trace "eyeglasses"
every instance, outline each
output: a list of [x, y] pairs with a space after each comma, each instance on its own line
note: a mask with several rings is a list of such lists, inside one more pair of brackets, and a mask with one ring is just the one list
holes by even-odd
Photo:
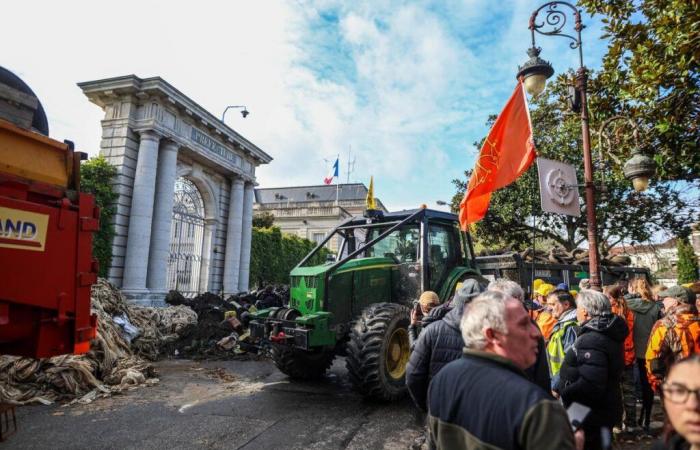
[[696, 401], [700, 402], [700, 388], [692, 390], [683, 385], [679, 384], [665, 384], [661, 387], [664, 394], [664, 398], [666, 398], [673, 403], [681, 404], [686, 403], [691, 393], [695, 395]]

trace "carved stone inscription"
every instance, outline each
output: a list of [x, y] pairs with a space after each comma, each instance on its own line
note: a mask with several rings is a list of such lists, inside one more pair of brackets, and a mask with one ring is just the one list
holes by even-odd
[[218, 155], [228, 160], [233, 162], [234, 165], [239, 166], [240, 164], [240, 160], [239, 156], [207, 135], [192, 127], [190, 136], [191, 140], [197, 143]]

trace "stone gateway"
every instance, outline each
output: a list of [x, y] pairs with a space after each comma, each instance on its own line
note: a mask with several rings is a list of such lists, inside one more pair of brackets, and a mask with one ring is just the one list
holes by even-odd
[[78, 84], [90, 101], [105, 111], [100, 152], [118, 171], [112, 187], [118, 195], [114, 220], [113, 257], [108, 279], [120, 288], [130, 300], [144, 304], [161, 304], [168, 290], [175, 289], [188, 296], [207, 291], [229, 294], [248, 290], [255, 178], [255, 167], [271, 162], [272, 157], [237, 133], [160, 77], [144, 78], [130, 75]]

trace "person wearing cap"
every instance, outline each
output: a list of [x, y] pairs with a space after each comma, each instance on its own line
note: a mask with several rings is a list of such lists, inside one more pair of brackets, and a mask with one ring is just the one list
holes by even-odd
[[552, 391], [556, 393], [556, 387], [559, 381], [561, 367], [566, 353], [574, 343], [577, 337], [576, 328], [578, 324], [576, 314], [576, 302], [567, 290], [555, 290], [548, 295], [547, 300], [547, 305], [551, 312], [553, 318], [557, 321], [552, 330], [550, 338], [547, 344], [547, 353], [548, 357]]
[[415, 307], [411, 312], [411, 322], [408, 328], [409, 340], [409, 345], [411, 349], [413, 348], [421, 329], [421, 318], [427, 316], [434, 307], [438, 306], [440, 302], [437, 293], [430, 291], [424, 291], [421, 295]]
[[536, 290], [538, 304], [542, 305], [542, 308], [536, 312], [535, 316], [533, 317], [545, 340], [547, 342], [550, 338], [553, 328], [557, 321], [553, 316], [547, 305], [547, 296], [554, 290], [554, 286], [545, 282], [544, 284], [540, 285], [537, 291]]
[[411, 353], [406, 369], [406, 385], [409, 393], [416, 404], [421, 411], [427, 411], [427, 394], [430, 381], [446, 364], [462, 356], [463, 343], [460, 328], [460, 323], [464, 306], [484, 290], [485, 286], [474, 279], [467, 279], [456, 293], [451, 302], [452, 308], [442, 319], [428, 324], [419, 335]]
[[659, 293], [659, 297], [663, 302], [665, 313], [665, 317], [654, 324], [646, 351], [646, 368], [649, 381], [654, 391], [658, 392], [668, 369], [674, 362], [690, 355], [700, 353], [700, 321], [695, 304], [695, 293], [681, 286], [673, 286]]

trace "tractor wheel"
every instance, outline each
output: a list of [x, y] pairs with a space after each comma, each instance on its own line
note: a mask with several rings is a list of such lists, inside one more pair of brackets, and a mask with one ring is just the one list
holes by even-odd
[[331, 365], [335, 355], [332, 351], [321, 351], [313, 352], [295, 349], [274, 345], [272, 348], [272, 358], [274, 363], [279, 370], [293, 379], [308, 380], [321, 378]]
[[364, 309], [361, 316], [354, 324], [350, 332], [350, 337], [347, 347], [346, 365], [353, 385], [362, 395], [389, 401], [395, 400], [405, 395], [405, 372], [410, 353], [408, 334], [409, 316], [409, 308], [400, 304], [381, 303], [371, 305]]

